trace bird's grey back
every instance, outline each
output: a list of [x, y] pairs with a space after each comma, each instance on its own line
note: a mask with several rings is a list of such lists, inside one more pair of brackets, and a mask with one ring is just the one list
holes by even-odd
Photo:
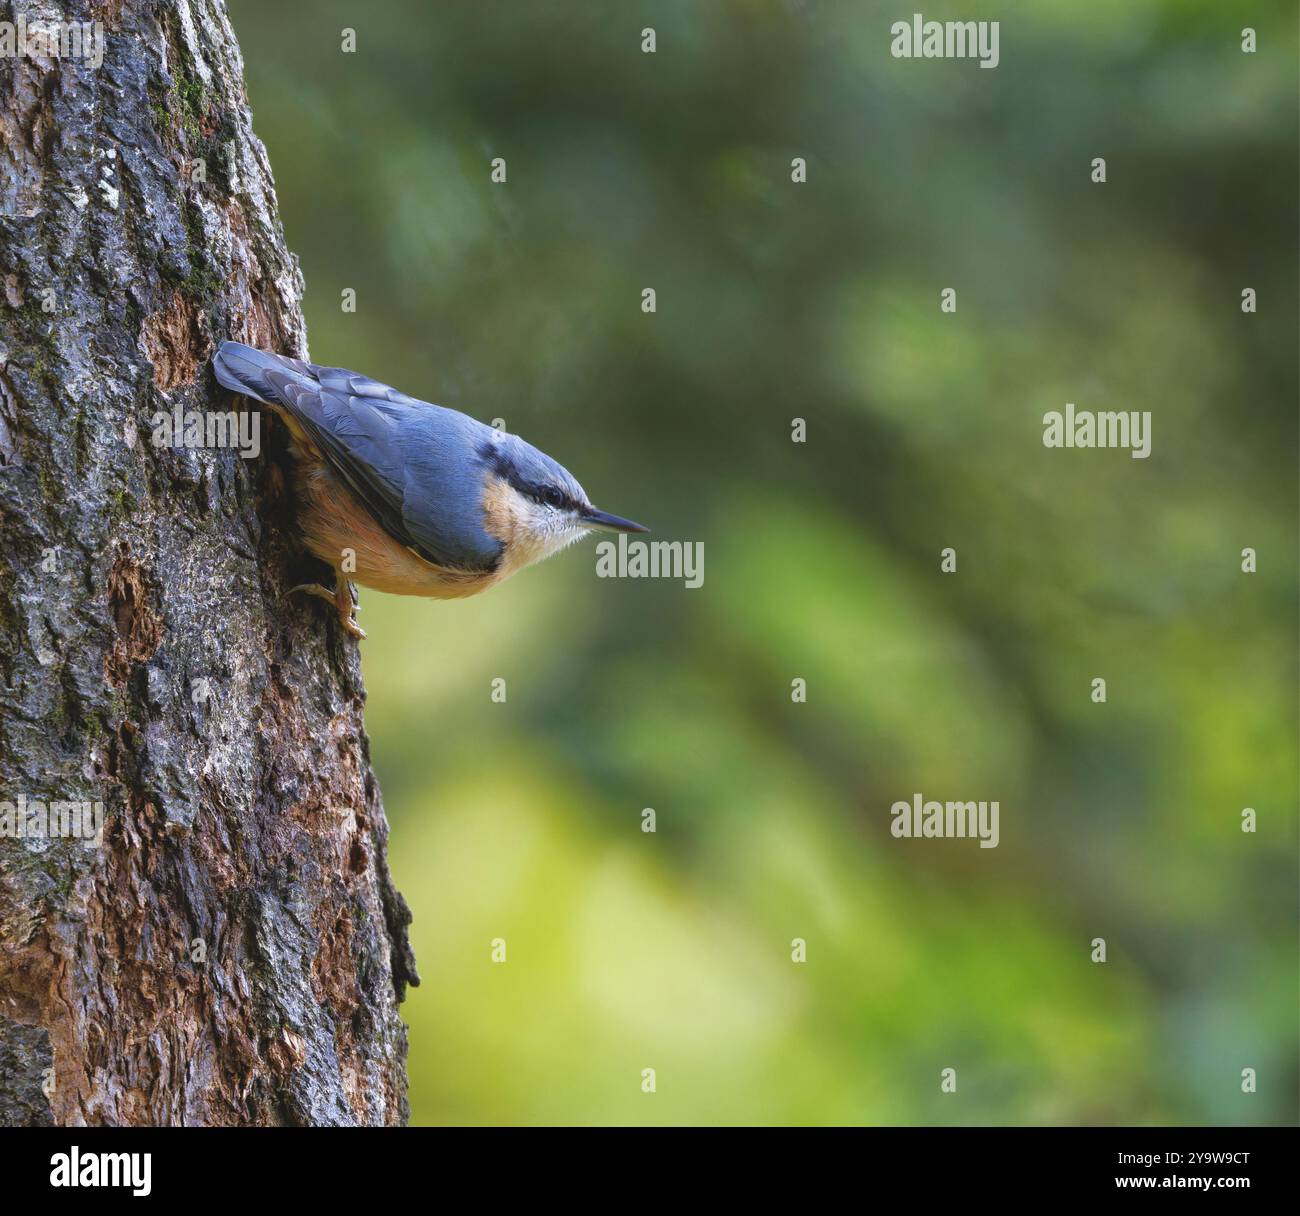
[[225, 341], [213, 361], [217, 378], [226, 388], [290, 410], [320, 450], [329, 465], [393, 537], [438, 565], [479, 572], [494, 570], [502, 558], [502, 543], [486, 531], [482, 510], [484, 478], [499, 451], [518, 453], [517, 445], [543, 456], [515, 436], [505, 436], [460, 412], [415, 399], [387, 385], [346, 369], [316, 365]]

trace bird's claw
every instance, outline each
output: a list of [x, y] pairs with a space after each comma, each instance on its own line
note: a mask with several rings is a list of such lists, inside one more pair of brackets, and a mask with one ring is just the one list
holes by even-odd
[[349, 635], [358, 639], [364, 639], [367, 635], [356, 622], [353, 614], [361, 609], [354, 601], [355, 590], [349, 580], [339, 577], [336, 589], [331, 590], [319, 584], [300, 584], [290, 589], [288, 594], [301, 593], [312, 595], [326, 600], [335, 607], [340, 624]]

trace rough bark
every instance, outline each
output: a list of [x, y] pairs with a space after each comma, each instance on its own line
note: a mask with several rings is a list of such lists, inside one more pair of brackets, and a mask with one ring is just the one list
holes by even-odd
[[287, 587], [323, 573], [295, 546], [283, 471], [283, 435], [262, 419], [262, 456], [249, 461], [230, 449], [155, 446], [152, 419], [159, 411], [252, 408], [218, 388], [207, 359], [225, 336], [306, 358], [299, 270], [284, 244], [267, 157], [252, 131], [237, 43], [219, 0], [60, 0], [57, 7], [32, 0], [26, 16], [104, 22], [104, 62], [0, 58], [0, 699], [0, 799], [103, 801], [103, 842], [0, 836], [0, 1122], [7, 1124], [394, 1124], [406, 1119], [405, 1036], [397, 1005], [416, 976], [404, 929], [410, 917], [387, 872], [387, 825], [367, 753], [358, 649], [319, 600], [284, 598]]

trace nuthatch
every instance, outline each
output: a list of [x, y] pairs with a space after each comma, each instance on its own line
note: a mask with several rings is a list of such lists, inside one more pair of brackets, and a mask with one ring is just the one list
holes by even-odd
[[222, 343], [213, 361], [217, 378], [228, 390], [253, 397], [275, 409], [290, 431], [300, 523], [307, 548], [337, 571], [335, 591], [314, 584], [293, 588], [331, 600], [346, 631], [364, 638], [354, 619], [351, 580], [382, 591], [447, 599], [474, 595], [585, 536], [590, 531], [643, 532], [649, 529], [593, 507], [579, 483], [558, 463], [518, 437], [494, 429], [456, 411], [419, 400], [346, 369], [319, 366], [228, 341]]

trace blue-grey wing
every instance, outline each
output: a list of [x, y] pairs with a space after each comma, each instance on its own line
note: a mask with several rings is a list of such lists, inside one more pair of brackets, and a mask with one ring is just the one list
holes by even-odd
[[213, 364], [219, 379], [226, 387], [284, 407], [301, 424], [329, 466], [393, 538], [437, 565], [478, 572], [493, 570], [500, 560], [501, 546], [483, 527], [481, 469], [477, 453], [490, 429], [464, 415], [410, 397], [386, 385], [345, 369], [316, 366], [234, 343], [223, 343]]

